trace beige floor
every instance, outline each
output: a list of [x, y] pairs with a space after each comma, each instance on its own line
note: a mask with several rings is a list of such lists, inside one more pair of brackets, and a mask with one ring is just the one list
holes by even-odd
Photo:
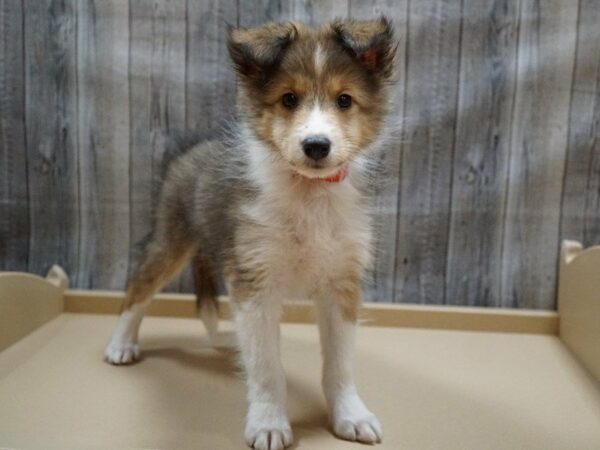
[[[51, 449], [119, 448], [204, 449], [244, 449], [242, 431], [245, 406], [243, 381], [236, 373], [233, 353], [208, 347], [200, 322], [184, 319], [147, 318], [141, 331], [144, 360], [131, 367], [113, 367], [101, 362], [102, 350], [114, 323], [115, 317], [65, 314], [0, 354], [0, 448]], [[600, 449], [600, 390], [557, 340], [550, 336], [380, 328], [361, 328], [357, 348], [357, 378], [365, 400], [383, 421], [385, 435], [381, 449]], [[365, 447], [336, 439], [328, 431], [323, 401], [319, 388], [320, 360], [316, 328], [304, 325], [283, 326], [283, 357], [288, 377], [290, 414], [298, 449], [359, 449]]]

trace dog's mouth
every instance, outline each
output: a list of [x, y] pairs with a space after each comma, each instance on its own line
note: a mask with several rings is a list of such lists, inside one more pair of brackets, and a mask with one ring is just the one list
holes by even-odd
[[293, 166], [294, 173], [299, 176], [316, 181], [335, 182], [339, 182], [344, 180], [348, 174], [349, 168], [348, 163], [343, 163], [332, 167], [322, 167], [316, 166], [310, 167], [304, 166]]

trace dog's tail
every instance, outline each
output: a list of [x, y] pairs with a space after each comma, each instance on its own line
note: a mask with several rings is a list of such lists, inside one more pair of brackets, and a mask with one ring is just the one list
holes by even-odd
[[192, 266], [196, 296], [197, 311], [211, 339], [214, 339], [218, 330], [218, 295], [217, 286], [213, 272], [205, 258], [199, 253], [193, 259]]

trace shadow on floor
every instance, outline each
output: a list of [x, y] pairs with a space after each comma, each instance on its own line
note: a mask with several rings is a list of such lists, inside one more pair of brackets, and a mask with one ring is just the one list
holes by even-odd
[[[135, 365], [141, 364], [145, 361], [157, 359], [165, 359], [198, 373], [207, 372], [219, 377], [239, 380], [235, 388], [221, 393], [228, 397], [221, 400], [225, 404], [236, 404], [245, 400], [245, 387], [243, 381], [243, 373], [237, 361], [238, 353], [234, 347], [225, 345], [213, 347], [207, 339], [200, 339], [195, 335], [168, 335], [170, 336], [150, 337], [141, 340], [142, 352], [141, 358]], [[294, 443], [292, 449], [297, 448], [305, 437], [323, 433], [323, 431], [331, 432], [321, 392], [310, 386], [288, 373], [286, 377], [288, 389], [288, 403], [296, 405], [294, 409], [303, 411], [301, 420], [295, 420], [292, 414], [291, 423], [294, 433]], [[171, 392], [170, 382], [157, 375], [156, 381], [164, 385], [165, 392]], [[232, 332], [222, 333], [220, 342], [228, 342], [233, 336]], [[240, 428], [238, 432], [241, 438], [244, 430]], [[246, 414], [240, 413], [241, 418]], [[179, 413], [175, 408], [174, 413]]]

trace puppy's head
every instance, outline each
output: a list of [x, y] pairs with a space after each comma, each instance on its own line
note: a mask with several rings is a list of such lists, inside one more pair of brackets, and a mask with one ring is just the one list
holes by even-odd
[[388, 107], [389, 81], [393, 72], [393, 63], [396, 46], [390, 22], [383, 17], [373, 21], [337, 20], [315, 31], [296, 23], [269, 24], [256, 28], [231, 30], [228, 43], [229, 51], [240, 82], [240, 106], [251, 126], [272, 152], [277, 152], [298, 173], [309, 178], [322, 178], [337, 173], [373, 141], [380, 129]]

